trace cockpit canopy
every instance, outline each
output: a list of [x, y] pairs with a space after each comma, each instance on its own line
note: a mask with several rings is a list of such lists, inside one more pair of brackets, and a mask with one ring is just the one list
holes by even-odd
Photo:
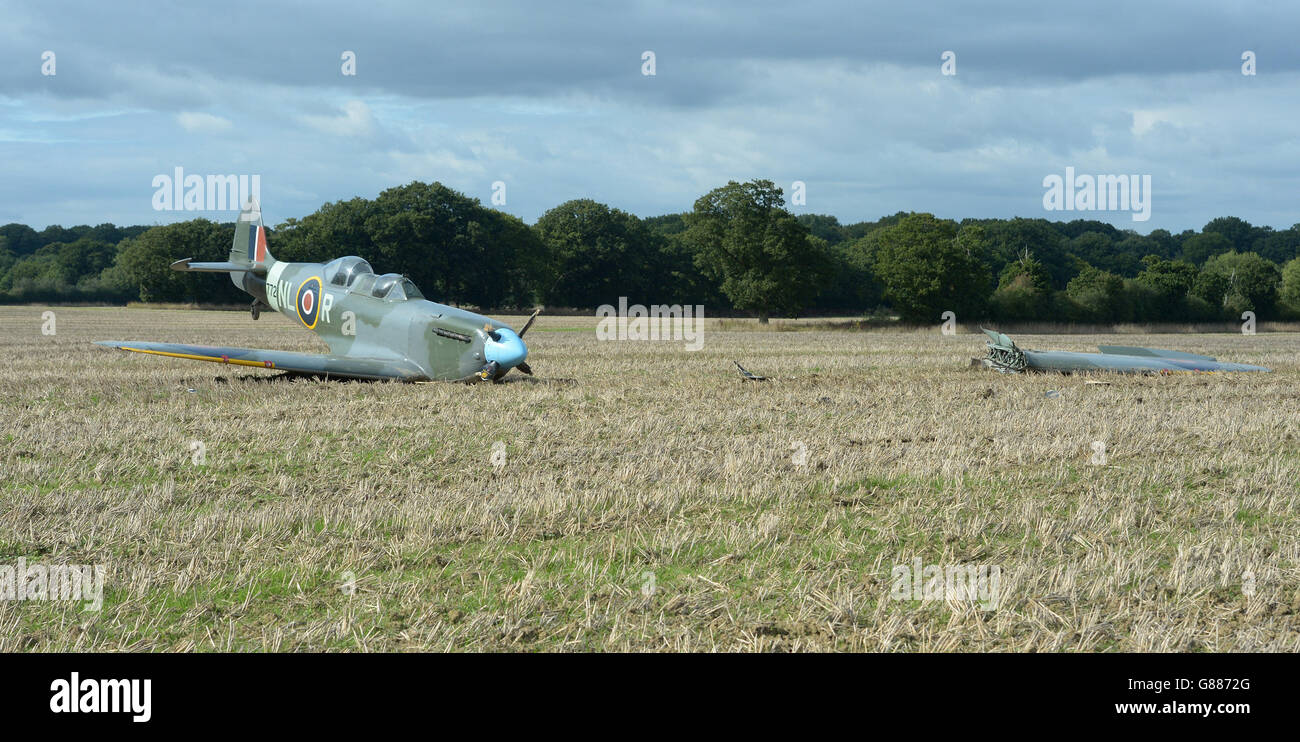
[[335, 259], [325, 264], [324, 269], [325, 281], [333, 286], [350, 287], [360, 275], [375, 273], [369, 263], [360, 257], [350, 256]]
[[335, 259], [326, 264], [323, 270], [325, 279], [330, 285], [347, 288], [354, 294], [360, 294], [390, 301], [402, 301], [410, 299], [421, 299], [425, 298], [412, 281], [399, 274], [393, 273], [376, 275], [368, 262], [361, 258], [350, 256]]
[[370, 292], [372, 296], [390, 301], [401, 301], [409, 299], [423, 299], [424, 297], [412, 281], [399, 274], [389, 273], [377, 277]]

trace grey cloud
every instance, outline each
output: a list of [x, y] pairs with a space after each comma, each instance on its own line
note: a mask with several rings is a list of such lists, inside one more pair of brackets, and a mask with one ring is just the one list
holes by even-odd
[[[0, 49], [0, 151], [9, 177], [0, 186], [0, 220], [71, 223], [108, 220], [137, 223], [189, 217], [148, 211], [149, 177], [179, 164], [194, 172], [262, 172], [269, 218], [307, 214], [326, 200], [373, 194], [408, 179], [439, 180], [486, 201], [492, 180], [508, 181], [508, 210], [530, 220], [569, 197], [592, 197], [640, 214], [688, 209], [703, 192], [732, 178], [764, 177], [809, 183], [809, 211], [835, 213], [845, 220], [868, 219], [905, 208], [953, 216], [1051, 216], [1041, 211], [1041, 178], [1064, 167], [1151, 173], [1157, 189], [1152, 221], [1142, 227], [1193, 228], [1224, 212], [1284, 227], [1295, 221], [1286, 193], [1294, 192], [1294, 82], [1300, 79], [1300, 57], [1288, 37], [1300, 11], [1280, 5], [1258, 10], [1205, 4], [1103, 2], [1056, 8], [1033, 2], [862, 5], [853, 1], [595, 4], [518, 2], [495, 3], [229, 3], [193, 8], [129, 7], [52, 1], [32, 7], [5, 6]], [[1243, 49], [1259, 53], [1258, 77], [1238, 74]], [[180, 125], [182, 113], [222, 118], [231, 126]], [[40, 76], [40, 51], [58, 52], [58, 76]], [[940, 52], [958, 53], [958, 76], [939, 76]], [[358, 53], [357, 77], [339, 73], [344, 49]], [[657, 53], [657, 76], [640, 75], [643, 50]], [[1130, 227], [1126, 215], [1096, 215]]]

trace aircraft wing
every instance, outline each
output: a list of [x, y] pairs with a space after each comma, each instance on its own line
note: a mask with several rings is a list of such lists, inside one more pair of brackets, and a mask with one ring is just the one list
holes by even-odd
[[427, 374], [409, 361], [303, 353], [286, 351], [149, 342], [119, 341], [94, 341], [100, 345], [138, 353], [311, 374], [364, 379], [394, 379], [408, 381], [426, 380]]
[[1098, 348], [1102, 354], [1111, 355], [1120, 355], [1194, 361], [1215, 361], [1216, 359], [1212, 357], [1177, 351], [1131, 346], [1122, 346], [1102, 345]]

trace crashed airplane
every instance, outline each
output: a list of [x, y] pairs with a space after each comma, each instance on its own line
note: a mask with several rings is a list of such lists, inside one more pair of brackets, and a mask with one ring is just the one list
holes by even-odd
[[1236, 372], [1270, 372], [1268, 368], [1245, 364], [1219, 361], [1211, 357], [1182, 352], [1130, 346], [1099, 346], [1100, 353], [1092, 353], [1065, 351], [1038, 351], [1021, 349], [1006, 334], [981, 328], [991, 340], [987, 343], [988, 355], [983, 361], [984, 365], [1004, 373], [1017, 373], [1034, 371], [1067, 373], [1084, 372], [1101, 372], [1145, 374]]
[[331, 350], [328, 354], [138, 341], [95, 341], [100, 345], [143, 354], [224, 363], [330, 377], [414, 381], [498, 381], [513, 368], [531, 376], [523, 337], [537, 315], [536, 311], [518, 333], [503, 323], [471, 312], [426, 300], [412, 281], [396, 273], [377, 275], [366, 260], [353, 256], [337, 258], [325, 264], [278, 261], [269, 253], [260, 207], [251, 199], [240, 214], [228, 262], [195, 262], [187, 258], [171, 264], [174, 270], [227, 273], [234, 284], [253, 297], [251, 316], [256, 321], [263, 307], [278, 311], [306, 329], [314, 331]]

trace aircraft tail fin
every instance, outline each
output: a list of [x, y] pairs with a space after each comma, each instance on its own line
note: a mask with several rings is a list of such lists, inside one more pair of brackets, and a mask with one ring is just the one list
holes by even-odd
[[254, 272], [264, 272], [275, 260], [268, 250], [265, 230], [262, 220], [260, 206], [256, 201], [250, 198], [242, 210], [236, 223], [234, 239], [229, 257], [230, 263], [251, 266]]
[[248, 290], [244, 279], [248, 273], [264, 277], [275, 260], [267, 248], [265, 229], [262, 222], [260, 208], [256, 201], [250, 199], [241, 212], [236, 223], [234, 241], [227, 262], [194, 262], [192, 258], [181, 259], [171, 264], [173, 270], [199, 272], [225, 272], [229, 274], [233, 283], [242, 289]]

